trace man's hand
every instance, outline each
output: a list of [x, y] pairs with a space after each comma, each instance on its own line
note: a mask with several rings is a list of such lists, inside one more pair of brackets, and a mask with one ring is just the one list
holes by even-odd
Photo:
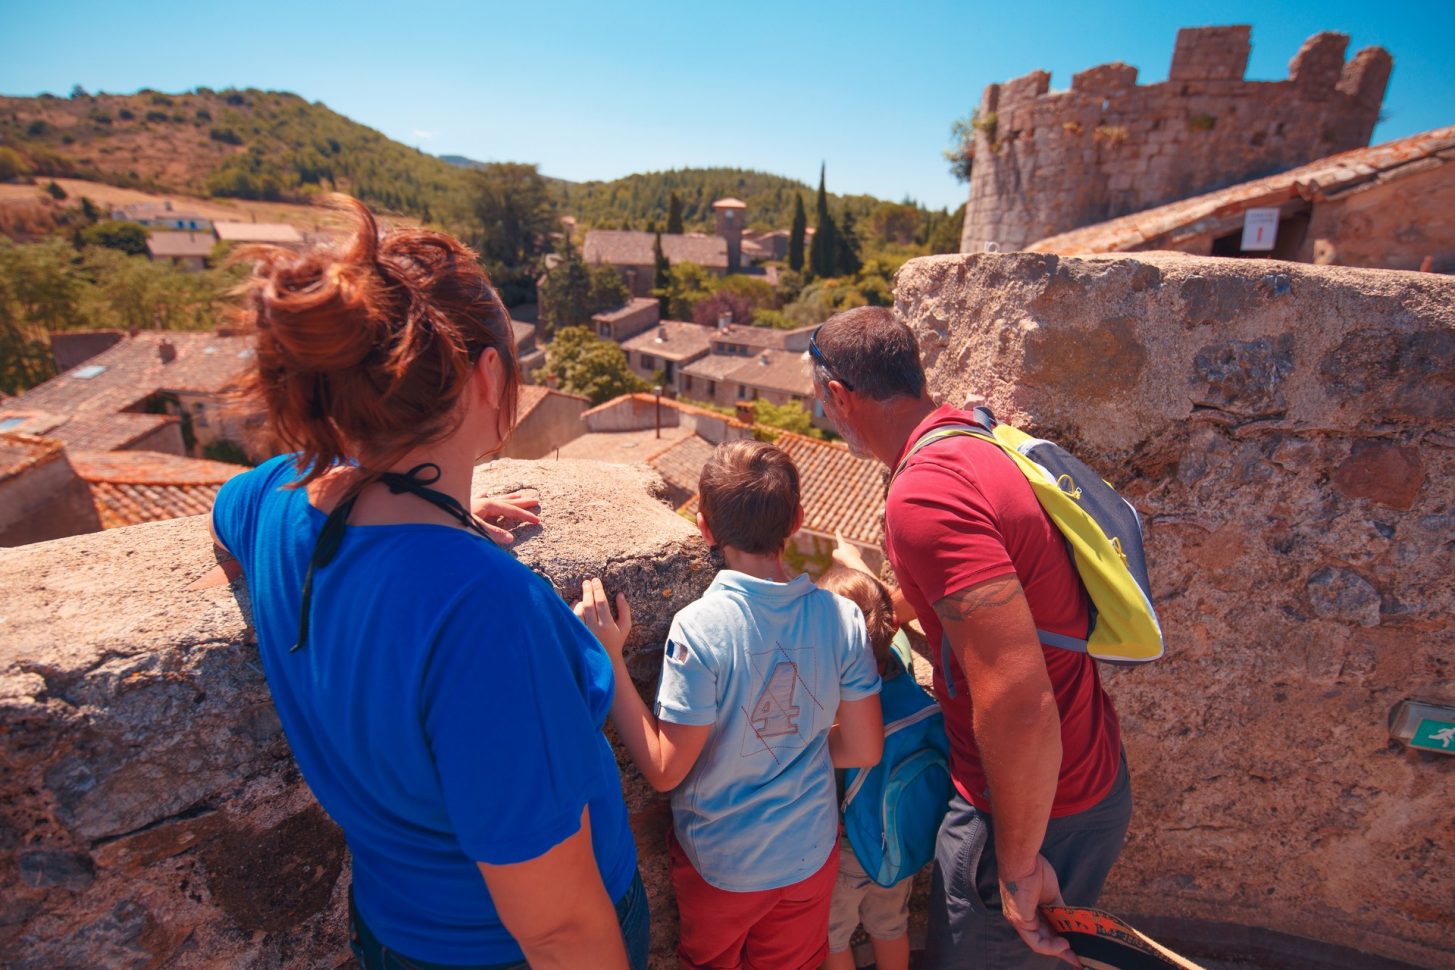
[[1056, 934], [1040, 911], [1041, 906], [1064, 905], [1055, 871], [1044, 856], [1037, 854], [1032, 871], [1023, 876], [1009, 879], [1002, 873], [1000, 888], [1004, 915], [1019, 934], [1028, 947], [1040, 954], [1056, 957], [1079, 969], [1082, 964], [1063, 937]]
[[523, 496], [517, 492], [497, 498], [487, 497], [476, 502], [473, 509], [474, 514], [482, 519], [491, 539], [504, 546], [510, 544], [514, 537], [510, 530], [511, 525], [517, 523], [540, 525], [539, 516], [530, 510], [539, 508], [539, 499]]
[[582, 599], [572, 609], [614, 659], [621, 657], [623, 647], [632, 627], [631, 608], [623, 593], [618, 593], [616, 598], [617, 618], [613, 618], [609, 601], [599, 578], [591, 578], [582, 583]]

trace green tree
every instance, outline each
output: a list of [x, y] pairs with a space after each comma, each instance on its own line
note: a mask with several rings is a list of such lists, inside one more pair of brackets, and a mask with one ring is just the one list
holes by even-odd
[[966, 204], [963, 204], [948, 216], [939, 216], [935, 218], [928, 234], [926, 246], [930, 254], [959, 253], [965, 215]]
[[826, 437], [822, 430], [812, 425], [812, 417], [801, 403], [792, 400], [779, 406], [761, 398], [754, 402], [754, 423], [819, 439]]
[[862, 264], [860, 257], [860, 244], [855, 228], [855, 223], [852, 210], [846, 209], [842, 214], [842, 223], [835, 231], [835, 248], [834, 257], [835, 275], [845, 276], [852, 275], [858, 272]]
[[30, 173], [32, 168], [28, 161], [15, 150], [7, 146], [0, 145], [0, 182], [10, 181]]
[[513, 305], [528, 300], [533, 294], [533, 282], [541, 258], [548, 250], [550, 234], [555, 227], [547, 185], [535, 165], [519, 163], [490, 163], [469, 171], [471, 210], [477, 228], [473, 241], [491, 278], [507, 303]]
[[790, 231], [788, 253], [788, 265], [791, 270], [798, 272], [803, 269], [804, 261], [804, 244], [806, 233], [806, 215], [800, 193], [795, 193], [795, 204]]
[[711, 297], [717, 290], [718, 280], [714, 275], [698, 264], [684, 262], [670, 267], [668, 286], [658, 295], [666, 298], [666, 318], [676, 320], [691, 320], [697, 303]]
[[821, 278], [834, 276], [838, 253], [834, 220], [829, 211], [825, 182], [825, 170], [821, 165], [821, 176], [818, 190], [816, 214], [817, 218], [816, 230], [810, 246], [809, 263], [810, 275]]
[[878, 245], [893, 243], [908, 245], [916, 242], [925, 221], [925, 212], [919, 207], [909, 203], [893, 203], [885, 202], [876, 207], [868, 217], [866, 240]]
[[587, 266], [572, 247], [568, 244], [562, 260], [549, 272], [540, 286], [540, 319], [547, 337], [568, 327], [588, 326], [592, 315], [624, 305], [630, 298], [630, 292], [616, 271], [609, 266]]
[[595, 406], [623, 394], [646, 390], [649, 385], [630, 371], [625, 354], [617, 344], [598, 337], [585, 327], [569, 326], [559, 331], [552, 342], [546, 346], [547, 364], [537, 375], [537, 379], [554, 377], [560, 390], [587, 396]]
[[682, 234], [684, 230], [682, 201], [675, 191], [670, 194], [669, 211], [666, 230], [668, 234]]
[[105, 220], [82, 230], [80, 235], [84, 244], [113, 249], [129, 255], [145, 255], [147, 251], [147, 235], [145, 229], [136, 223], [112, 220]]
[[661, 233], [655, 233], [653, 253], [654, 257], [654, 275], [652, 292], [658, 299], [661, 304], [660, 311], [665, 318], [668, 314], [668, 302], [665, 294], [670, 285], [671, 277], [671, 265], [662, 248]]

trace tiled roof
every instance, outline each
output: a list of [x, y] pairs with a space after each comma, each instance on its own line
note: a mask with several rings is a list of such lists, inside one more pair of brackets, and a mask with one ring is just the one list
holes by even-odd
[[817, 329], [816, 325], [787, 330], [757, 326], [733, 324], [722, 330], [716, 330], [711, 338], [716, 341], [772, 349], [786, 349], [789, 341]]
[[24, 422], [11, 429], [28, 434], [43, 435], [61, 442], [68, 448], [97, 451], [123, 449], [152, 434], [160, 427], [178, 422], [179, 418], [172, 415], [129, 412], [99, 412], [68, 415], [32, 410], [15, 409], [7, 402], [0, 402], [0, 420], [14, 417], [23, 418]]
[[63, 446], [59, 441], [25, 433], [3, 432], [0, 436], [0, 482], [19, 475], [36, 466], [52, 460], [61, 453]]
[[762, 350], [727, 374], [727, 379], [750, 386], [793, 394], [806, 397], [814, 393], [806, 353], [769, 350]]
[[[654, 248], [655, 234], [646, 232], [615, 230], [589, 230], [582, 245], [584, 262], [634, 266], [651, 266], [655, 263]], [[663, 253], [671, 264], [690, 262], [709, 268], [727, 269], [727, 251], [726, 240], [720, 237], [697, 234], [663, 234], [661, 234]]]
[[682, 367], [682, 374], [714, 381], [726, 380], [730, 374], [742, 367], [747, 358], [722, 354], [711, 354]]
[[513, 338], [517, 347], [528, 341], [534, 337], [536, 332], [536, 328], [534, 324], [521, 321], [512, 318], [511, 322]]
[[303, 243], [303, 237], [293, 225], [278, 223], [263, 223], [218, 221], [212, 224], [218, 240], [229, 242], [250, 243], [269, 243], [283, 245], [297, 245]]
[[[669, 408], [688, 414], [721, 419], [731, 426], [744, 428], [749, 427], [734, 418], [708, 408], [704, 408], [678, 400], [662, 397], [659, 402], [662, 407]], [[621, 405], [625, 402], [634, 401], [643, 404], [655, 405], [658, 401], [654, 394], [638, 392], [611, 399], [583, 413], [582, 417], [585, 418]]]
[[1039, 240], [1027, 247], [1028, 251], [1067, 255], [1118, 252], [1159, 248], [1184, 236], [1196, 235], [1213, 227], [1202, 223], [1219, 221], [1253, 207], [1272, 206], [1297, 199], [1317, 202], [1375, 182], [1385, 182], [1428, 169], [1430, 164], [1455, 164], [1455, 125], [1370, 147], [1343, 152], [1291, 170]]
[[151, 452], [123, 451], [119, 452], [76, 452], [71, 454], [71, 462], [79, 477], [88, 483], [94, 504], [103, 528], [112, 528], [203, 513], [210, 509], [221, 484], [248, 469], [242, 466]]
[[701, 470], [715, 448], [714, 444], [699, 436], [693, 434], [648, 457], [646, 461], [670, 486], [688, 493], [697, 492]]
[[655, 429], [609, 432], [588, 432], [559, 447], [556, 457], [586, 459], [623, 464], [643, 462], [677, 441], [690, 436], [695, 437], [693, 430], [686, 426], [663, 426], [658, 439]]
[[[159, 390], [218, 393], [237, 383], [254, 363], [251, 337], [241, 336], [220, 336], [210, 332], [145, 331], [120, 342], [76, 367], [31, 389], [2, 405], [6, 412], [41, 411], [66, 417], [115, 415]], [[161, 358], [162, 345], [169, 342], [175, 351], [175, 358], [165, 364]]]
[[613, 310], [600, 312], [592, 315], [592, 320], [597, 322], [612, 323], [633, 315], [659, 302], [655, 297], [632, 297], [626, 304]]
[[732, 197], [728, 197], [716, 201], [712, 203], [712, 208], [730, 208], [743, 209], [747, 208], [746, 203], [738, 199]]
[[587, 396], [566, 393], [541, 385], [532, 385], [526, 384], [520, 386], [517, 416], [517, 426], [545, 400], [553, 395], [558, 397], [569, 398], [589, 403]]
[[149, 235], [147, 241], [147, 248], [153, 258], [189, 257], [194, 256], [206, 257], [210, 255], [217, 241], [211, 234], [200, 232], [157, 232]]
[[621, 343], [622, 349], [648, 353], [667, 359], [680, 360], [699, 356], [708, 353], [711, 336], [717, 331], [713, 328], [690, 322], [666, 320], [662, 321], [641, 333]]
[[843, 443], [825, 441], [783, 431], [774, 442], [793, 459], [800, 473], [801, 497], [805, 513], [804, 528], [828, 536], [840, 532], [848, 539], [867, 545], [877, 545], [881, 542], [885, 468], [877, 460], [854, 457]]

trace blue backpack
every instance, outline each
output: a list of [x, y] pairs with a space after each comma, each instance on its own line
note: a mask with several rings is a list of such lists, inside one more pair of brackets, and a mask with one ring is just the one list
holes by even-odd
[[933, 858], [940, 823], [947, 811], [951, 792], [947, 740], [942, 713], [936, 701], [914, 680], [907, 639], [902, 631], [894, 638], [894, 660], [901, 668], [901, 674], [885, 681], [880, 695], [885, 727], [885, 741], [881, 762], [872, 768], [846, 770], [843, 817], [846, 835], [864, 871], [879, 885], [889, 887], [913, 875]]

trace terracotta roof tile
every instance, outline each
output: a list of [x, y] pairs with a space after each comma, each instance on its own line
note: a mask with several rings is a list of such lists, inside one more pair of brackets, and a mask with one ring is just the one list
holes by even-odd
[[812, 381], [806, 353], [779, 351], [763, 349], [727, 374], [727, 379], [750, 386], [807, 397], [813, 393]]
[[853, 457], [846, 445], [783, 432], [775, 443], [794, 460], [800, 474], [805, 529], [827, 536], [840, 532], [848, 539], [862, 544], [878, 546], [881, 542], [885, 468], [876, 460]]
[[221, 483], [248, 470], [243, 466], [143, 451], [116, 452], [78, 452], [71, 455], [71, 462], [79, 477], [88, 483], [94, 504], [103, 528], [112, 528], [209, 512]]
[[0, 436], [0, 481], [22, 474], [32, 468], [53, 460], [61, 454], [63, 445], [56, 440], [23, 433], [3, 432]]
[[260, 223], [225, 221], [217, 221], [212, 224], [218, 240], [229, 242], [248, 243], [267, 243], [279, 245], [302, 245], [303, 237], [293, 225], [279, 223]]
[[648, 457], [647, 462], [670, 486], [692, 494], [697, 490], [702, 468], [715, 448], [714, 444], [699, 436], [693, 434]]
[[1026, 251], [1074, 255], [1161, 248], [1181, 236], [1197, 234], [1203, 220], [1221, 220], [1256, 206], [1272, 206], [1298, 198], [1315, 201], [1350, 191], [1370, 182], [1400, 177], [1433, 164], [1455, 164], [1455, 126], [1436, 129], [1383, 144], [1340, 153], [1291, 170], [1042, 239], [1028, 246]]
[[149, 235], [147, 241], [147, 249], [153, 258], [187, 257], [191, 256], [206, 257], [210, 255], [217, 241], [210, 233], [200, 232], [157, 232]]
[[612, 323], [636, 314], [660, 302], [654, 297], [634, 297], [622, 306], [612, 310], [600, 312], [592, 315], [592, 320], [597, 322]]
[[[583, 260], [588, 263], [605, 263], [614, 265], [651, 266], [655, 260], [654, 251], [655, 233], [619, 230], [589, 230], [583, 244]], [[714, 269], [727, 269], [727, 241], [721, 237], [696, 234], [663, 234], [661, 236], [663, 253], [672, 265], [688, 262]]]
[[648, 353], [665, 359], [680, 360], [708, 354], [711, 337], [716, 333], [715, 328], [684, 321], [660, 321], [645, 331], [621, 343], [622, 349]]

